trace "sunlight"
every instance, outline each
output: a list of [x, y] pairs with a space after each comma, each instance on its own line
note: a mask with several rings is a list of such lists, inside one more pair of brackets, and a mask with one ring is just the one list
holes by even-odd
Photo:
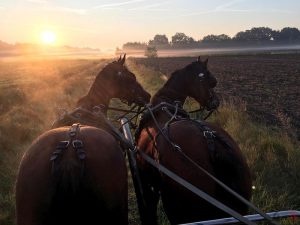
[[51, 44], [55, 43], [56, 39], [56, 34], [54, 32], [50, 31], [45, 31], [41, 33], [41, 39], [44, 44]]

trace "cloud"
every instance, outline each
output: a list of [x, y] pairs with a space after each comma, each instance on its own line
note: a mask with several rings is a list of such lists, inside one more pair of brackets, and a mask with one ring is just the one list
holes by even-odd
[[246, 1], [244, 0], [232, 0], [232, 1], [222, 4], [218, 6], [213, 10], [217, 11], [221, 11], [225, 9], [228, 9], [229, 7], [241, 2]]
[[264, 10], [258, 9], [225, 9], [221, 11], [224, 12], [243, 12], [248, 13], [246, 12], [251, 13], [284, 13], [289, 14], [293, 13], [293, 11], [277, 9], [268, 9]]
[[130, 1], [120, 2], [118, 3], [104, 4], [92, 7], [95, 9], [108, 8], [114, 8], [120, 6], [132, 4], [140, 2], [143, 2], [147, 0], [128, 0]]
[[231, 9], [227, 8], [243, 1], [246, 1], [244, 0], [232, 0], [232, 1], [219, 5], [213, 9], [209, 10], [194, 12], [189, 13], [181, 15], [181, 16], [185, 17], [186, 16], [193, 16], [207, 14], [218, 12], [225, 12], [223, 11], [229, 12], [227, 11]]
[[171, 1], [168, 0], [168, 1], [161, 2], [147, 5], [133, 8], [128, 9], [128, 10], [133, 11], [169, 11], [172, 9], [160, 8], [158, 7], [162, 7], [160, 6], [165, 5], [171, 2]]
[[60, 12], [71, 13], [75, 14], [84, 15], [88, 12], [86, 11], [88, 10], [84, 9], [71, 8], [65, 7], [44, 7], [43, 9], [47, 11], [53, 11]]

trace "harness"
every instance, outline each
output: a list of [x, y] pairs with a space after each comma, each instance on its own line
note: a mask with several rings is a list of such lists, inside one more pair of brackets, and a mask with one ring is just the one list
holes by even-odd
[[115, 128], [112, 124], [105, 116], [102, 112], [101, 108], [99, 107], [95, 107], [93, 111], [92, 111], [79, 107], [68, 113], [67, 112], [62, 115], [53, 123], [52, 128], [55, 128], [65, 126], [70, 126], [73, 124], [82, 124], [99, 128], [104, 130], [112, 135], [116, 140], [120, 142], [122, 150], [128, 147], [127, 142], [119, 131], [119, 130]]
[[52, 173], [56, 173], [58, 169], [58, 160], [62, 155], [62, 153], [68, 150], [69, 150], [70, 145], [76, 153], [78, 158], [81, 162], [81, 170], [83, 174], [84, 164], [84, 162], [83, 162], [86, 157], [86, 153], [84, 150], [83, 142], [79, 139], [77, 139], [78, 136], [80, 132], [80, 125], [81, 124], [77, 123], [72, 125], [68, 131], [67, 135], [67, 139], [69, 140], [61, 141], [60, 141], [56, 147], [55, 151], [51, 154], [50, 161], [52, 161]]
[[[233, 148], [226, 138], [210, 128], [207, 123], [203, 121], [193, 120], [188, 117], [179, 119], [176, 115], [178, 109], [175, 112], [167, 123], [161, 128], [156, 120], [151, 108], [146, 106], [150, 115], [158, 130], [156, 137], [152, 137], [152, 141], [155, 142], [158, 135], [162, 135], [173, 147], [178, 152], [187, 160], [193, 165], [217, 183], [221, 187], [246, 205], [254, 210], [271, 223], [275, 225], [279, 224], [277, 222], [273, 221], [271, 217], [263, 212], [258, 208], [246, 199], [237, 193], [220, 180], [211, 174], [205, 169], [200, 165], [199, 165], [181, 150], [180, 146], [172, 142], [168, 134], [168, 129], [170, 124], [183, 120], [192, 121], [203, 133], [203, 135], [206, 139], [209, 151], [211, 156], [214, 156], [216, 152], [215, 143], [216, 140], [222, 144], [227, 149], [230, 154]], [[224, 205], [216, 200], [208, 196], [199, 189], [198, 189], [173, 173], [143, 152], [141, 151], [137, 151], [146, 161], [169, 177], [204, 199], [210, 202], [214, 205], [223, 210], [227, 212], [231, 215], [235, 215], [234, 217], [247, 224], [254, 224], [251, 222], [246, 220], [234, 211]], [[138, 130], [142, 130], [145, 125], [147, 121], [143, 121]], [[163, 105], [169, 106], [169, 104], [161, 103]], [[172, 105], [170, 109], [175, 108]], [[177, 103], [175, 107], [179, 107]], [[155, 145], [156, 151], [157, 149]]]
[[166, 102], [162, 102], [157, 105], [151, 108], [146, 106], [146, 108], [149, 110], [145, 110], [140, 119], [139, 125], [135, 132], [135, 139], [137, 140], [140, 135], [140, 132], [145, 128], [151, 140], [154, 139], [149, 131], [149, 129], [144, 125], [146, 125], [148, 121], [152, 121], [153, 117], [157, 116], [159, 113], [164, 112], [171, 118], [170, 123], [174, 120], [178, 120], [186, 118], [189, 118], [189, 114], [183, 109], [181, 104], [179, 103], [181, 102], [175, 102], [175, 105]]
[[[136, 140], [137, 140], [141, 132], [144, 127], [146, 131], [150, 140], [154, 141], [154, 145], [156, 148], [156, 140], [159, 135], [163, 135], [166, 140], [172, 145], [174, 149], [181, 151], [180, 147], [172, 141], [169, 135], [169, 128], [171, 124], [181, 121], [189, 121], [191, 122], [202, 131], [204, 137], [205, 137], [212, 161], [213, 161], [216, 154], [215, 142], [218, 141], [224, 145], [229, 151], [233, 148], [226, 138], [219, 134], [215, 131], [211, 129], [205, 121], [195, 120], [191, 119], [189, 115], [182, 107], [181, 103], [176, 101], [174, 105], [169, 103], [163, 102], [159, 104], [152, 108], [148, 108], [148, 110], [143, 113], [141, 119], [139, 126], [135, 134]], [[153, 120], [158, 114], [162, 112], [162, 111], [166, 113], [170, 118], [164, 125], [161, 129], [157, 123], [156, 126], [159, 131], [154, 138], [152, 134], [151, 134], [147, 126], [145, 126], [147, 122]], [[156, 123], [155, 119], [153, 123]]]
[[52, 162], [52, 173], [55, 173], [58, 169], [58, 164], [59, 160], [64, 152], [68, 150], [71, 146], [76, 153], [78, 158], [81, 162], [81, 169], [83, 172], [84, 166], [84, 160], [86, 157], [86, 153], [84, 149], [83, 141], [78, 138], [80, 131], [81, 124], [87, 125], [103, 129], [113, 136], [120, 144], [121, 148], [124, 152], [129, 148], [128, 142], [120, 132], [119, 130], [115, 128], [112, 124], [105, 116], [102, 112], [100, 108], [96, 107], [92, 112], [83, 108], [78, 108], [68, 113], [66, 112], [62, 115], [53, 123], [52, 128], [55, 128], [65, 126], [72, 126], [68, 129], [66, 140], [61, 141], [57, 144], [56, 148], [53, 152], [50, 157], [50, 161]]

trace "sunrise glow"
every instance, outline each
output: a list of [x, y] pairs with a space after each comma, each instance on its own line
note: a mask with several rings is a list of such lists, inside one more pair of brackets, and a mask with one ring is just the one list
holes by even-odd
[[54, 32], [50, 31], [45, 31], [41, 33], [41, 39], [44, 44], [51, 44], [55, 43], [56, 39], [56, 34]]

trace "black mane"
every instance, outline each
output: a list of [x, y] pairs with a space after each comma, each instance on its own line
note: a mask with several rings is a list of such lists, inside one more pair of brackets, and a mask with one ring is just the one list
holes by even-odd
[[[185, 93], [184, 89], [183, 91], [183, 86], [186, 82], [186, 74], [192, 73], [194, 67], [197, 62], [193, 62], [191, 63], [185, 67], [177, 70], [172, 73], [167, 81], [163, 86], [153, 97], [151, 102], [155, 105], [157, 102], [162, 100], [169, 103], [174, 103], [169, 101], [169, 96], [179, 96], [180, 100], [184, 98], [185, 94], [180, 95], [179, 93]], [[188, 88], [189, 87], [184, 87], [184, 88]]]

